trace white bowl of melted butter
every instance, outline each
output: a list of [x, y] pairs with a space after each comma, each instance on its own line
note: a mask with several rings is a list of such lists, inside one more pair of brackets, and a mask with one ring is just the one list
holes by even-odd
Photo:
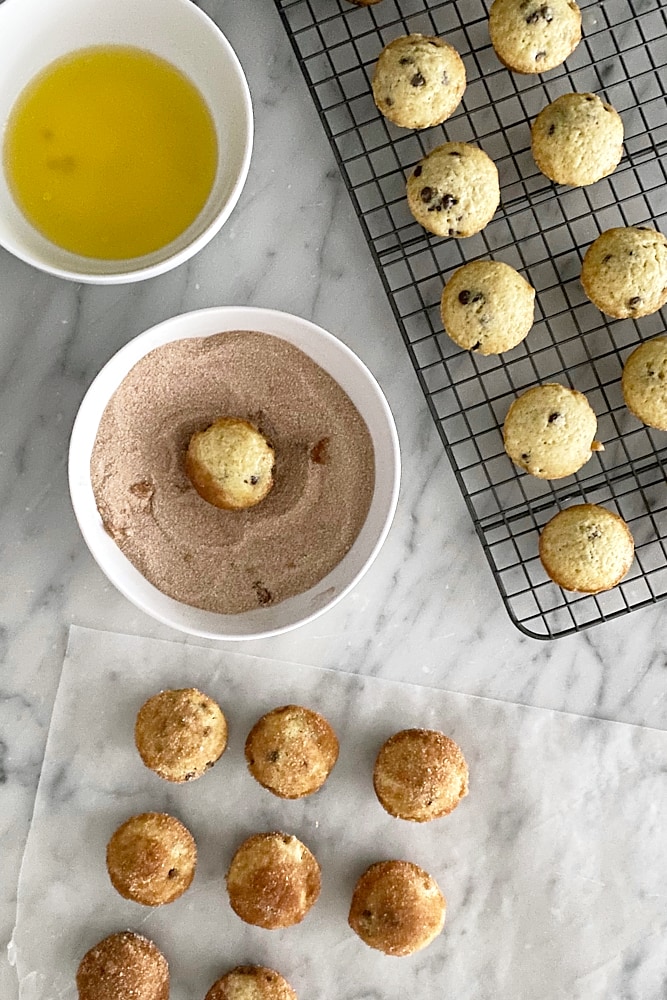
[[[393, 416], [378, 383], [363, 362], [340, 340], [307, 320], [286, 313], [251, 307], [216, 307], [174, 317], [145, 332], [118, 352], [99, 373], [83, 400], [72, 431], [69, 456], [69, 483], [74, 512], [89, 550], [106, 576], [132, 603], [161, 622], [186, 633], [219, 640], [259, 639], [284, 632], [313, 620], [342, 600], [370, 568], [388, 533], [396, 508], [400, 478], [400, 453]], [[251, 419], [271, 437], [275, 452], [274, 487], [257, 506], [243, 512], [218, 510], [197, 495], [184, 470], [188, 436], [222, 415]]]
[[3, 168], [0, 172], [0, 244], [16, 256], [42, 270], [71, 280], [104, 284], [129, 282], [158, 275], [184, 262], [210, 241], [229, 217], [241, 193], [248, 171], [252, 146], [252, 107], [245, 75], [231, 46], [214, 22], [189, 0], [6, 0], [0, 7], [0, 114]]

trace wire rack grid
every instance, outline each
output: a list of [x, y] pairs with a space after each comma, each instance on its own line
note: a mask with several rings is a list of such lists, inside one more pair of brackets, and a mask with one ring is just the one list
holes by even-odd
[[[415, 370], [510, 617], [525, 634], [544, 639], [565, 635], [667, 598], [667, 492], [663, 467], [667, 457], [667, 434], [643, 426], [625, 408], [619, 382], [624, 361], [636, 345], [665, 330], [664, 313], [633, 320], [611, 321], [586, 299], [579, 281], [583, 253], [599, 233], [614, 226], [650, 225], [667, 233], [667, 10], [663, 0], [607, 0], [581, 4], [584, 38], [564, 65], [541, 76], [515, 75], [500, 64], [488, 39], [488, 8], [479, 0], [385, 0], [373, 6], [355, 6], [347, 0], [275, 0], [348, 190]], [[537, 480], [514, 467], [504, 451], [501, 427], [510, 404], [523, 389], [553, 380], [585, 392], [598, 417], [598, 438], [606, 445], [574, 476], [554, 481]], [[504, 355], [484, 357], [457, 349], [443, 331], [439, 306], [444, 281], [464, 262], [491, 257], [516, 267], [537, 290], [535, 324], [524, 343]], [[444, 37], [461, 53], [468, 84], [461, 107], [444, 125], [418, 132], [396, 127], [384, 119], [373, 103], [370, 80], [379, 51], [395, 37], [414, 32]], [[470, 141], [481, 146], [498, 165], [502, 205], [485, 230], [468, 239], [443, 239], [430, 235], [410, 216], [405, 197], [406, 177], [424, 154], [445, 140]], [[530, 150], [530, 123], [542, 108], [563, 92], [596, 92], [620, 111], [625, 129], [624, 157], [614, 174], [586, 188], [557, 187], [538, 171]], [[539, 532], [557, 510], [576, 502], [601, 503], [624, 517], [635, 538], [636, 560], [620, 586], [596, 596], [567, 593], [549, 581], [538, 558]]]

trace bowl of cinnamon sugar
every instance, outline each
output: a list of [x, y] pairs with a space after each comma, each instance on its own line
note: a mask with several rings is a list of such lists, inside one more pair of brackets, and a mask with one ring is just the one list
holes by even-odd
[[368, 368], [341, 340], [307, 320], [282, 312], [251, 307], [216, 307], [173, 317], [141, 334], [118, 352], [96, 376], [81, 404], [70, 439], [69, 480], [73, 509], [90, 552], [111, 583], [135, 605], [159, 621], [191, 635], [222, 640], [261, 638], [282, 633], [315, 619], [343, 599], [369, 569], [389, 532], [397, 502], [400, 478], [400, 453], [394, 420], [382, 390]]

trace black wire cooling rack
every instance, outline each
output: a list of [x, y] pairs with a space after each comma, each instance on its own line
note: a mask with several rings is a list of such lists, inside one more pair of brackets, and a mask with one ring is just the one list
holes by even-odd
[[[644, 223], [667, 232], [667, 10], [664, 0], [606, 0], [582, 4], [583, 40], [564, 65], [541, 76], [514, 75], [500, 64], [488, 40], [488, 8], [479, 0], [386, 0], [364, 8], [344, 0], [275, 0], [347, 186], [419, 380], [512, 621], [528, 635], [553, 639], [667, 598], [667, 434], [645, 427], [625, 409], [619, 383], [624, 359], [639, 342], [666, 331], [662, 313], [636, 320], [609, 321], [584, 296], [579, 280], [582, 257], [589, 244], [606, 228]], [[527, 387], [556, 380], [585, 392], [598, 417], [598, 437], [606, 446], [575, 477], [541, 482], [516, 469], [504, 452], [501, 426], [512, 399]], [[536, 323], [523, 344], [503, 356], [482, 357], [459, 350], [443, 332], [438, 305], [445, 279], [462, 263], [491, 256], [515, 267], [537, 288]], [[379, 114], [372, 99], [370, 81], [379, 50], [394, 37], [413, 32], [442, 36], [457, 48], [465, 62], [468, 85], [461, 108], [444, 125], [418, 132], [396, 128]], [[416, 161], [445, 139], [478, 143], [497, 163], [501, 184], [501, 208], [480, 234], [461, 241], [430, 236], [415, 222], [406, 206], [405, 181]], [[615, 174], [589, 187], [573, 189], [553, 185], [537, 170], [530, 149], [530, 123], [545, 104], [569, 91], [596, 92], [620, 112], [625, 126], [625, 154]], [[574, 502], [598, 502], [619, 513], [629, 524], [636, 542], [636, 561], [619, 587], [594, 597], [568, 593], [549, 581], [537, 557], [540, 528], [560, 509]]]

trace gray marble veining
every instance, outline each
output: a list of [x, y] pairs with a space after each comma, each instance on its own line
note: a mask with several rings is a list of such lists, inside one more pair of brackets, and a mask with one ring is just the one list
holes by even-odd
[[[667, 729], [667, 608], [662, 605], [567, 639], [545, 644], [522, 636], [509, 622], [426, 407], [325, 137], [271, 0], [242, 5], [228, 0], [209, 0], [201, 4], [229, 36], [245, 68], [254, 102], [256, 139], [249, 179], [236, 210], [215, 240], [191, 261], [170, 274], [137, 285], [105, 288], [72, 284], [38, 273], [0, 249], [0, 548], [3, 569], [0, 595], [0, 850], [3, 860], [0, 887], [0, 942], [9, 941], [15, 917], [16, 885], [70, 623], [165, 638], [187, 647], [189, 641], [146, 618], [112, 589], [89, 556], [70, 510], [66, 478], [67, 441], [77, 407], [92, 377], [118, 348], [147, 327], [178, 312], [215, 304], [250, 304], [285, 309], [314, 320], [349, 344], [376, 374], [396, 415], [404, 462], [402, 490], [395, 522], [383, 551], [362, 583], [330, 613], [303, 629], [275, 639], [243, 645], [243, 652], [329, 667], [341, 671], [400, 680]], [[16, 977], [0, 954], [0, 997], [15, 1000]], [[587, 996], [607, 997], [599, 984]]]

